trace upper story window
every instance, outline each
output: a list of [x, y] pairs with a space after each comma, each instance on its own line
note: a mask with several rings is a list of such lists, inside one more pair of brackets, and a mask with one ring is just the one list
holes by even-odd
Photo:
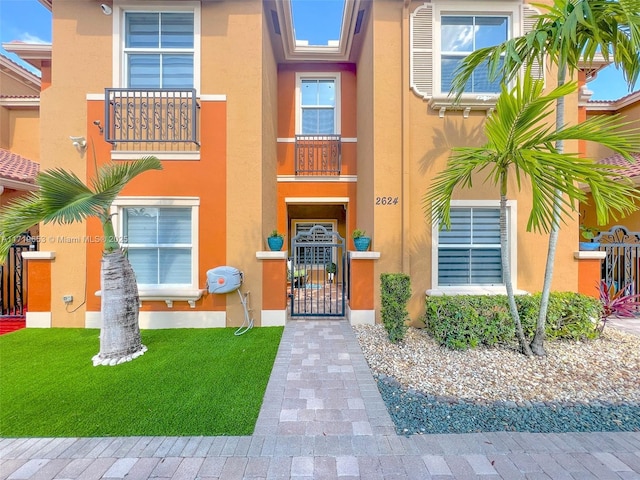
[[118, 55], [114, 70], [114, 87], [142, 89], [160, 88], [164, 89], [193, 88], [199, 89], [200, 67], [200, 2], [185, 1], [174, 7], [148, 2], [114, 8], [114, 55]]
[[[451, 87], [454, 72], [465, 57], [477, 49], [497, 45], [507, 40], [509, 30], [508, 17], [504, 16], [441, 16], [441, 47], [440, 63], [441, 77], [441, 91], [448, 92]], [[483, 65], [476, 69], [466, 86], [465, 91], [470, 92], [496, 93], [500, 91], [500, 84], [498, 80], [490, 81], [487, 66]]]
[[339, 74], [297, 74], [296, 102], [297, 106], [296, 123], [296, 133], [304, 135], [323, 135], [340, 133], [340, 87]]
[[[488, 0], [483, 2], [448, 0], [436, 0], [417, 7], [410, 16], [410, 83], [414, 92], [423, 98], [440, 101], [448, 95], [455, 70], [462, 60], [474, 50], [499, 44], [511, 38], [522, 35], [533, 28], [538, 12], [533, 7], [518, 0], [506, 0], [502, 1]], [[487, 66], [479, 66], [466, 86], [460, 104], [470, 103], [474, 108], [474, 102], [489, 102], [497, 97], [500, 90], [500, 81], [489, 81]], [[534, 75], [542, 78], [543, 70], [535, 64]]]
[[125, 45], [124, 52], [128, 87], [135, 88], [192, 88], [194, 71], [194, 18], [193, 13], [171, 12], [162, 13], [140, 12], [126, 12], [125, 17]]

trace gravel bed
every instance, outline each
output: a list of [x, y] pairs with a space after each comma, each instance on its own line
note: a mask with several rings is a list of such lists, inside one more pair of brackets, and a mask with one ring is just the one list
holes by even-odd
[[454, 351], [438, 346], [428, 334], [420, 329], [410, 328], [403, 342], [396, 345], [390, 343], [383, 325], [363, 326], [353, 327], [365, 357], [378, 381], [378, 387], [400, 434], [428, 433], [459, 433], [485, 431], [563, 432], [570, 431], [640, 431], [640, 337], [610, 328], [596, 341], [586, 342], [546, 341], [547, 357], [527, 358], [516, 351], [515, 346]]

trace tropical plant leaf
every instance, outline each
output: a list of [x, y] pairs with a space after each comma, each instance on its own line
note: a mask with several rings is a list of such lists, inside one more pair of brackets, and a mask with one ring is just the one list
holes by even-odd
[[84, 221], [88, 217], [93, 216], [105, 221], [110, 205], [125, 185], [139, 174], [154, 169], [159, 171], [162, 167], [160, 161], [154, 157], [145, 157], [136, 161], [125, 163], [108, 163], [100, 168], [96, 177], [90, 182], [93, 190], [83, 183], [75, 173], [62, 169], [47, 170], [39, 174], [36, 179], [37, 190], [17, 199], [6, 207], [0, 209], [0, 258], [4, 258], [15, 238], [32, 226], [41, 222], [65, 224]]

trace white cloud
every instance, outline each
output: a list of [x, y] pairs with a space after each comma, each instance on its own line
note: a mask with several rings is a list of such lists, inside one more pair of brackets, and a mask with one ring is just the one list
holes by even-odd
[[47, 44], [51, 43], [50, 41], [46, 41], [35, 35], [33, 35], [27, 32], [24, 32], [19, 35], [18, 40], [27, 43], [43, 44]]

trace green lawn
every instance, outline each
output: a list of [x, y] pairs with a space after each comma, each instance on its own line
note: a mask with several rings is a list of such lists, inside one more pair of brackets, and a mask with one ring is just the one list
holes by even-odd
[[192, 329], [144, 330], [141, 337], [149, 351], [131, 362], [112, 367], [92, 367], [91, 357], [99, 351], [99, 331], [87, 329], [26, 329], [0, 336], [0, 437], [125, 436], [247, 435], [253, 432], [283, 329], [279, 327], [254, 328], [243, 336], [234, 336], [235, 329]]

